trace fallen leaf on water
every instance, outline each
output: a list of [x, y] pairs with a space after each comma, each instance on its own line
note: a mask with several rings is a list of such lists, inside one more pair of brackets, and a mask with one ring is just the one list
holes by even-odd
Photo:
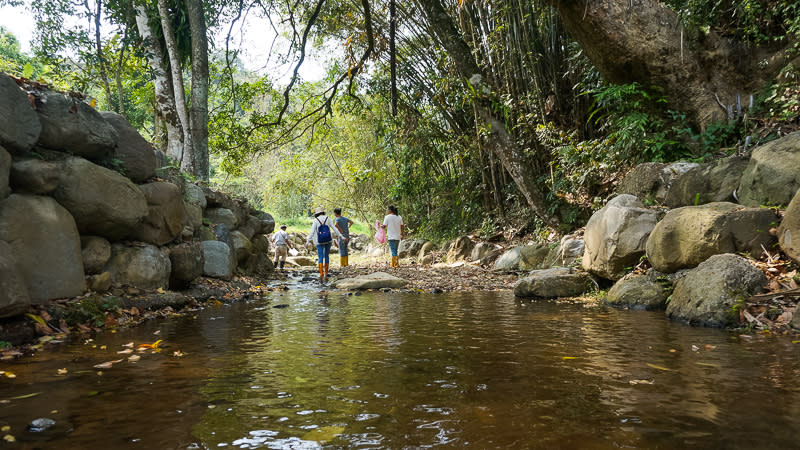
[[662, 366], [650, 363], [647, 363], [646, 365], [651, 368], [664, 371], [674, 371], [674, 369], [672, 369]]
[[0, 373], [4, 374], [7, 378], [16, 378], [16, 376], [15, 374], [11, 372], [6, 371], [4, 372], [0, 372]]
[[631, 380], [630, 379], [629, 384], [633, 385], [642, 384], [646, 384], [650, 385], [654, 384], [654, 380], [638, 379], [634, 379], [636, 380]]
[[578, 358], [579, 357], [569, 356], [562, 356], [561, 359], [564, 360], [573, 360]]
[[93, 366], [94, 368], [103, 369], [108, 369], [112, 367], [113, 365], [122, 361], [124, 360], [120, 359], [118, 360], [110, 361], [98, 364]]
[[710, 367], [720, 367], [716, 364], [701, 362], [697, 362], [696, 364], [698, 365]]
[[116, 352], [119, 354], [129, 354], [133, 352], [133, 351], [134, 350], [129, 348], [124, 350], [118, 351]]
[[126, 344], [121, 345], [124, 347], [128, 348], [132, 348], [134, 346], [134, 342], [130, 342]]
[[48, 326], [46, 322], [41, 316], [29, 313], [24, 314], [29, 318], [33, 320], [37, 323], [45, 327], [49, 327]]
[[674, 353], [678, 351], [675, 349], [670, 349], [669, 351], [670, 353]]
[[10, 399], [13, 400], [17, 400], [31, 398], [39, 395], [42, 392], [34, 392], [36, 393], [27, 394], [15, 397], [11, 397]]
[[162, 340], [158, 340], [151, 344], [140, 344], [138, 347], [138, 349], [144, 349], [148, 348], [153, 349], [158, 349], [159, 344], [163, 341]]
[[699, 351], [699, 347], [695, 345], [692, 345], [691, 349], [696, 352]]
[[791, 340], [792, 344], [796, 344], [800, 343], [800, 340], [793, 340], [792, 342]]
[[177, 357], [181, 357], [185, 356], [185, 353], [184, 353], [179, 350], [173, 353], [173, 356]]
[[157, 330], [152, 334], [155, 335], [160, 335], [161, 331], [162, 330]]
[[716, 348], [717, 347], [709, 344], [705, 344], [704, 347], [707, 350], [712, 350]]
[[94, 396], [99, 394], [99, 391], [93, 390], [95, 391], [90, 391], [88, 395], [90, 397]]
[[57, 372], [59, 375], [63, 375], [68, 373], [68, 370], [65, 368], [61, 368], [63, 369], [58, 369]]
[[129, 362], [135, 362], [140, 360], [141, 358], [141, 356], [139, 355], [131, 355], [128, 359]]
[[163, 288], [159, 287], [156, 292], [161, 293], [159, 294], [164, 294], [165, 292], [165, 290]]
[[101, 345], [100, 348], [102, 350], [106, 350], [107, 348], [107, 346], [105, 345]]
[[16, 441], [15, 437], [9, 434], [7, 434], [2, 438], [7, 442], [12, 443]]
[[8, 433], [6, 432], [10, 431], [11, 427], [7, 425], [6, 425], [1, 428], [0, 427], [0, 432]]

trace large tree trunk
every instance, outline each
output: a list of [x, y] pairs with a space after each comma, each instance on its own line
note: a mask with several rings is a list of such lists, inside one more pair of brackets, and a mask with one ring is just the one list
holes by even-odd
[[113, 109], [111, 89], [110, 88], [106, 60], [103, 53], [100, 26], [101, 28], [102, 0], [97, 0], [94, 17], [95, 27], [95, 39], [96, 55], [98, 59], [99, 74], [102, 81], [106, 98], [106, 108], [118, 112], [120, 111]]
[[186, 0], [191, 32], [192, 60], [192, 80], [190, 110], [190, 119], [191, 125], [190, 132], [194, 149], [194, 175], [201, 180], [209, 180], [208, 127], [208, 91], [209, 81], [208, 44], [205, 17], [202, 0]]
[[166, 0], [157, 0], [157, 4], [167, 51], [170, 66], [176, 111], [183, 131], [183, 150], [181, 155], [178, 159], [181, 169], [190, 173], [194, 173], [194, 152], [191, 135], [188, 131], [190, 126], [186, 104], [182, 70], [174, 31], [170, 21], [170, 17]]
[[548, 214], [548, 203], [545, 194], [535, 182], [538, 175], [534, 169], [532, 162], [506, 128], [504, 120], [494, 112], [491, 106], [491, 99], [483, 91], [492, 92], [486, 85], [487, 78], [476, 62], [470, 49], [439, 0], [417, 0], [426, 15], [431, 30], [438, 38], [455, 64], [460, 75], [478, 92], [473, 100], [477, 114], [484, 123], [489, 125], [490, 133], [486, 146], [495, 154], [509, 173], [535, 215], [551, 227], [557, 228], [560, 224], [560, 218]]
[[638, 82], [646, 88], [657, 86], [662, 88], [672, 108], [685, 112], [697, 125], [704, 126], [727, 115], [722, 105], [736, 104], [736, 95], [740, 94], [744, 97], [760, 88], [780, 70], [786, 62], [782, 50], [771, 48], [747, 48], [711, 32], [707, 34], [691, 33], [684, 29], [677, 14], [657, 0], [548, 0], [558, 12], [565, 26], [606, 80], [615, 83]]
[[[157, 115], [161, 117], [167, 133], [166, 150], [167, 156], [179, 162], [183, 152], [183, 131], [176, 110], [174, 97], [163, 61], [164, 61], [160, 46], [149, 25], [147, 11], [143, 5], [135, 5], [137, 28], [142, 39], [146, 58], [154, 76], [154, 84], [156, 111]], [[161, 135], [157, 131], [156, 136]]]

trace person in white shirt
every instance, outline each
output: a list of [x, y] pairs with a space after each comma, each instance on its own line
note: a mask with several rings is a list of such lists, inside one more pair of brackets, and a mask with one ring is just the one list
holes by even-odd
[[390, 204], [387, 211], [387, 214], [384, 219], [382, 226], [386, 231], [387, 239], [390, 249], [392, 258], [391, 267], [399, 267], [398, 249], [400, 241], [404, 236], [405, 232], [405, 227], [401, 216], [398, 215], [398, 211], [396, 207]]
[[275, 268], [283, 271], [288, 254], [288, 249], [292, 247], [287, 231], [286, 233], [287, 225], [281, 225], [280, 230], [274, 234], [272, 240], [275, 245]]
[[341, 237], [341, 235], [334, 225], [333, 221], [326, 216], [323, 208], [321, 206], [314, 209], [314, 217], [309, 235], [307, 239], [307, 243], [313, 242], [316, 247], [318, 256], [318, 264], [321, 283], [328, 276], [329, 268], [329, 258], [330, 250], [335, 238]]

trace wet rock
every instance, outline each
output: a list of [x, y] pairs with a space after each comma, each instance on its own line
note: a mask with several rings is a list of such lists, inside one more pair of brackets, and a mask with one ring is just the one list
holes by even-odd
[[649, 236], [658, 221], [656, 212], [644, 208], [642, 204], [635, 196], [624, 194], [614, 198], [600, 210], [592, 215], [586, 226], [584, 234], [585, 249], [582, 261], [583, 268], [589, 272], [606, 279], [615, 280], [621, 278], [625, 273], [626, 269], [637, 264], [645, 251], [645, 246]]
[[0, 200], [6, 198], [10, 192], [10, 187], [9, 183], [10, 179], [10, 172], [12, 160], [10, 154], [0, 145]]
[[674, 163], [658, 163], [650, 162], [638, 165], [624, 177], [617, 189], [618, 194], [626, 194], [635, 196], [641, 199], [647, 199], [658, 202], [664, 202], [673, 183], [682, 175], [688, 171], [699, 165], [695, 163], [678, 162]]
[[111, 273], [113, 283], [130, 286], [142, 289], [154, 289], [161, 288], [165, 289], [168, 287], [171, 269], [171, 263], [167, 250], [152, 245], [128, 246], [115, 242], [112, 246], [112, 256], [104, 269]]
[[313, 259], [309, 257], [303, 256], [297, 256], [293, 257], [288, 257], [286, 260], [301, 267], [308, 267], [317, 265], [317, 259]]
[[762, 271], [749, 263], [745, 258], [732, 254], [713, 255], [677, 282], [666, 311], [667, 318], [684, 321], [694, 325], [720, 327], [736, 325], [739, 320], [738, 308], [743, 307], [747, 298], [762, 291], [767, 281]]
[[147, 202], [144, 193], [128, 179], [118, 173], [96, 165], [82, 158], [69, 158], [62, 162], [62, 181], [53, 194], [54, 198], [72, 214], [81, 233], [101, 236], [113, 241], [133, 235], [141, 220], [149, 214]]
[[42, 127], [37, 114], [30, 102], [26, 93], [17, 85], [15, 81], [5, 74], [0, 73], [0, 125], [0, 145], [13, 153], [21, 153], [30, 150], [39, 139]]
[[55, 150], [62, 150], [88, 159], [99, 160], [109, 157], [116, 146], [119, 139], [117, 131], [92, 107], [80, 100], [55, 91], [47, 91], [37, 102], [37, 111], [41, 125], [41, 131], [38, 142], [41, 146]]
[[43, 195], [48, 194], [57, 188], [61, 179], [61, 170], [57, 164], [52, 162], [36, 159], [25, 159], [14, 162], [11, 167], [10, 178], [11, 185], [16, 192]]
[[171, 265], [171, 271], [169, 285], [171, 289], [184, 289], [195, 279], [203, 275], [204, 265], [204, 256], [203, 245], [199, 242], [192, 242], [176, 245], [170, 248], [169, 254]]
[[401, 288], [407, 285], [408, 281], [398, 277], [382, 272], [376, 272], [374, 273], [353, 278], [347, 278], [334, 282], [333, 286], [338, 289], [361, 290], [370, 289]]
[[79, 234], [72, 216], [61, 206], [49, 197], [13, 194], [0, 202], [0, 240], [8, 242], [18, 270], [23, 278], [32, 302], [43, 303], [50, 299], [78, 296], [84, 291], [84, 275]]
[[401, 258], [416, 257], [419, 253], [419, 252], [426, 241], [422, 239], [407, 239], [400, 242], [398, 249], [398, 256]]
[[674, 208], [685, 206], [695, 206], [715, 202], [736, 202], [734, 192], [738, 187], [744, 171], [748, 164], [748, 159], [744, 157], [734, 156], [698, 166], [681, 175], [672, 185], [666, 197], [665, 202], [669, 207]]
[[56, 421], [52, 419], [48, 418], [39, 418], [32, 421], [28, 426], [28, 431], [36, 433], [42, 432], [55, 425]]
[[737, 193], [741, 204], [752, 207], [758, 207], [762, 205], [788, 205], [796, 192], [800, 187], [800, 138], [800, 132], [796, 132], [779, 139], [769, 142], [754, 149], [748, 165], [743, 174]]
[[135, 183], [142, 183], [154, 176], [157, 166], [157, 158], [152, 144], [145, 140], [129, 122], [122, 116], [116, 113], [108, 111], [99, 112], [103, 119], [114, 128], [119, 137], [117, 145], [112, 151], [110, 158], [117, 163], [120, 171]]
[[785, 211], [783, 218], [777, 231], [778, 240], [781, 248], [787, 256], [797, 263], [800, 263], [800, 191], [799, 189]]
[[228, 279], [232, 276], [235, 269], [235, 258], [231, 249], [226, 243], [218, 241], [202, 241], [204, 262], [203, 274], [210, 277]]
[[18, 269], [16, 260], [13, 255], [11, 246], [5, 241], [0, 240], [0, 318], [12, 317], [24, 313], [29, 308], [31, 301], [25, 281]]
[[104, 238], [97, 236], [81, 236], [82, 258], [84, 266], [84, 270], [86, 274], [96, 274], [102, 271], [111, 256], [111, 245], [109, 241]]
[[238, 265], [244, 263], [253, 253], [253, 247], [252, 243], [244, 234], [237, 230], [232, 232], [231, 236], [233, 244], [232, 248], [235, 254]]
[[453, 241], [448, 250], [447, 255], [447, 261], [452, 263], [453, 262], [464, 260], [470, 257], [472, 251], [475, 245], [473, 241], [467, 236], [462, 236]]
[[617, 281], [609, 291], [607, 296], [605, 302], [613, 306], [629, 307], [633, 309], [642, 309], [651, 310], [664, 309], [666, 305], [666, 299], [672, 288], [668, 281], [664, 284], [654, 281], [647, 275], [635, 275], [625, 277]]
[[592, 289], [594, 283], [590, 275], [585, 272], [577, 272], [567, 268], [559, 268], [561, 267], [534, 271], [527, 277], [521, 279], [514, 285], [514, 293], [516, 297], [535, 298], [548, 298], [571, 297], [581, 295]]
[[662, 272], [671, 273], [680, 269], [694, 267], [714, 254], [746, 252], [757, 258], [763, 251], [762, 247], [768, 249], [772, 248], [777, 239], [768, 232], [778, 219], [770, 209], [748, 208], [732, 203], [720, 202], [697, 206], [685, 207], [671, 210], [653, 230], [647, 242], [647, 256], [653, 267]]
[[137, 228], [136, 239], [156, 245], [163, 245], [171, 242], [180, 235], [186, 218], [183, 197], [178, 186], [167, 182], [154, 182], [139, 186], [147, 201], [148, 207], [148, 214]]
[[236, 215], [230, 209], [224, 208], [207, 208], [204, 212], [204, 217], [210, 224], [223, 224], [230, 230], [236, 229], [238, 222]]
[[547, 268], [542, 267], [548, 256], [551, 250], [550, 246], [546, 244], [535, 244], [533, 245], [517, 246], [503, 253], [494, 263], [493, 269], [499, 271], [529, 270]]

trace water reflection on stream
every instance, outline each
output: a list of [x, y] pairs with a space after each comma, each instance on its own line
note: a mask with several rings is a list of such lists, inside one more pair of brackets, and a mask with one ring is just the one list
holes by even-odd
[[[661, 313], [539, 303], [517, 303], [510, 293], [439, 294], [370, 293], [355, 297], [333, 292], [325, 297], [302, 287], [261, 300], [207, 309], [196, 314], [98, 336], [95, 342], [51, 345], [34, 357], [0, 365], [18, 376], [0, 382], [0, 412], [0, 425], [9, 425], [19, 448], [314, 448], [318, 447], [413, 448], [434, 446], [488, 448], [795, 448], [800, 427], [800, 395], [796, 387], [800, 372], [797, 346], [786, 338], [743, 338], [725, 331], [686, 327], [666, 321]], [[158, 338], [167, 346], [160, 354], [146, 354], [136, 363], [120, 362], [98, 376], [94, 364], [126, 357], [117, 353], [126, 342], [152, 342]], [[24, 431], [27, 423], [41, 416], [55, 419], [57, 425], [41, 434]]]

